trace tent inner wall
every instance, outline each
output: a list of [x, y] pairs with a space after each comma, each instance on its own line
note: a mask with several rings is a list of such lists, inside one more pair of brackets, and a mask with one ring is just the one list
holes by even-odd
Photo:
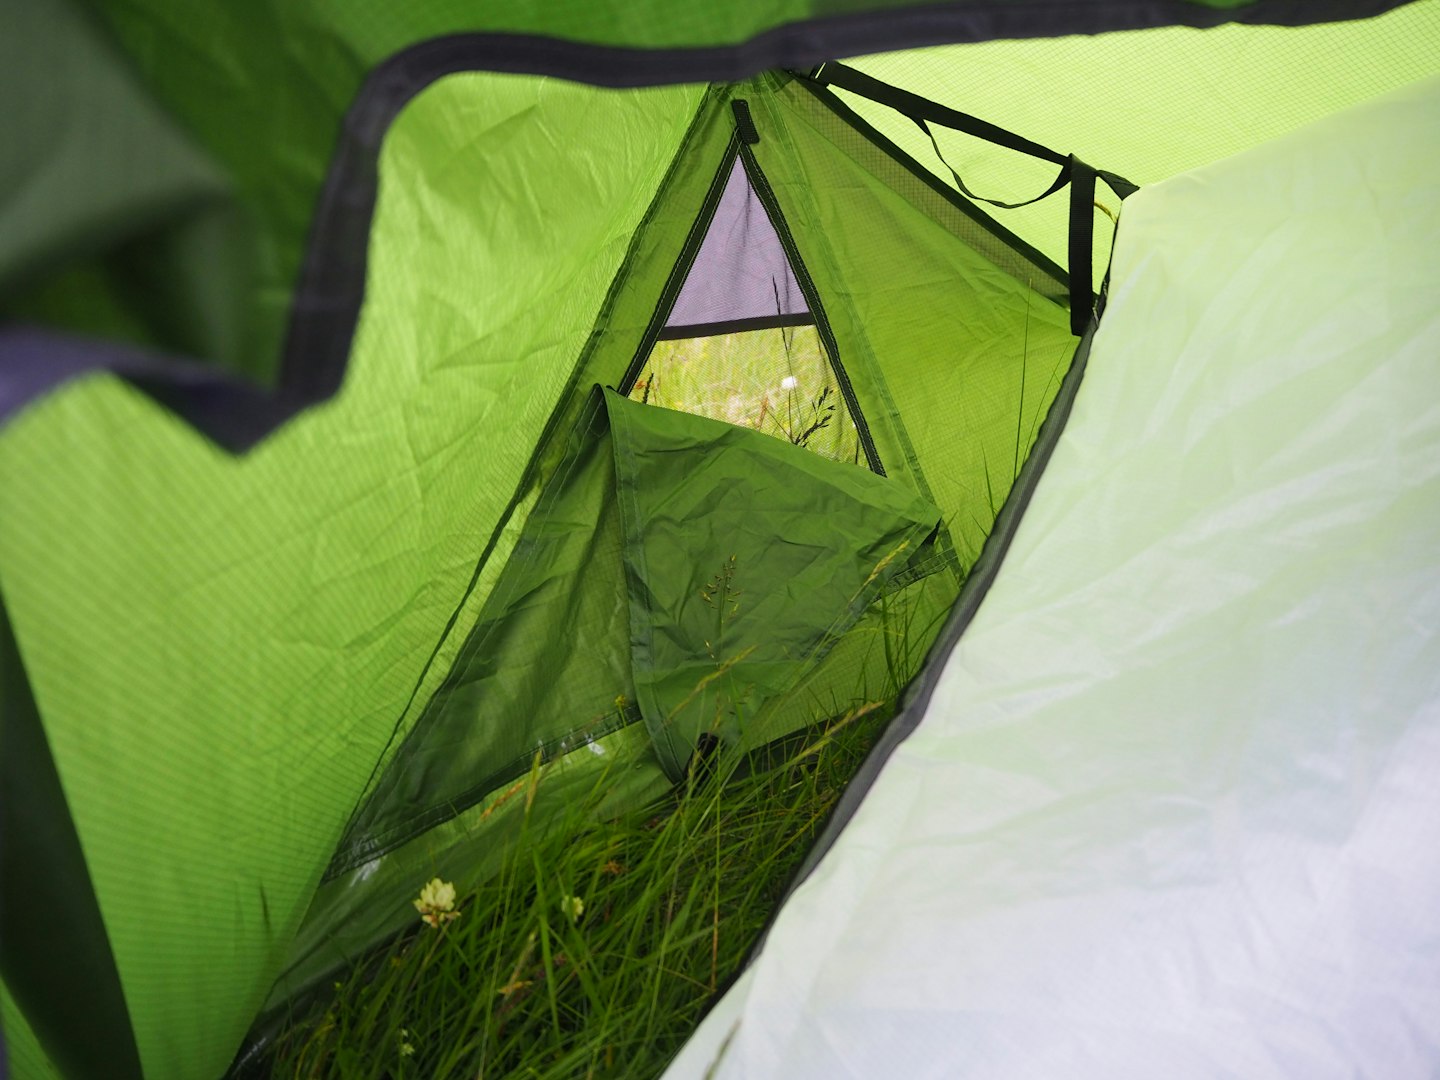
[[[17, 88], [65, 83], [70, 92], [46, 100], [55, 109], [82, 107], [105, 121], [84, 125], [84, 140], [63, 111], [35, 111], [34, 141], [12, 140], [26, 172], [42, 158], [65, 167], [34, 188], [49, 210], [25, 206], [15, 236], [59, 210], [89, 215], [137, 179], [145, 189], [162, 186], [144, 172], [184, 142], [188, 166], [163, 220], [65, 253], [59, 272], [6, 304], [9, 311], [80, 331], [203, 351], [195, 355], [269, 377], [275, 373], [314, 208], [343, 116], [370, 71], [406, 47], [466, 31], [555, 35], [567, 41], [657, 49], [722, 45], [820, 13], [817, 3], [739, 3], [683, 10], [657, 0], [647, 6], [521, 3], [396, 5], [367, 0], [317, 10], [259, 9], [229, 1], [197, 7], [164, 0], [34, 0], [8, 28]], [[852, 62], [880, 77], [1148, 183], [1238, 151], [1324, 114], [1430, 73], [1440, 40], [1440, 0], [1411, 0], [1378, 17], [1308, 26], [1167, 27], [1101, 34], [1123, 16], [1116, 5], [1069, 5], [1046, 16], [1015, 14], [1026, 23], [1024, 40], [998, 40], [951, 46], [867, 56]], [[894, 16], [853, 36], [833, 14], [789, 43], [804, 64], [932, 39], [945, 12], [900, 1]], [[939, 142], [979, 191], [1018, 198], [1046, 182], [1031, 164], [943, 131]], [[1013, 214], [1011, 227], [1059, 258], [1064, 241], [1063, 212], [1049, 201]], [[907, 123], [852, 101], [943, 178], [946, 173], [923, 134]], [[564, 48], [517, 56], [520, 41], [494, 36], [488, 42], [492, 61], [545, 69]], [[950, 8], [960, 40], [972, 15], [962, 3]], [[676, 71], [673, 61], [663, 79], [722, 77], [720, 72]], [[137, 155], [136, 122], [158, 139]], [[165, 113], [184, 131], [160, 132], [154, 123]], [[140, 295], [131, 285], [141, 274], [155, 291]], [[96, 169], [97, 133], [110, 131]], [[239, 221], [257, 237], [252, 246], [234, 228]], [[175, 322], [186, 311], [204, 311], [207, 318]], [[1164, 16], [1185, 22], [1178, 5], [1170, 4]]]
[[[844, 510], [821, 499], [795, 514], [754, 552], [784, 548], [809, 521], [822, 521], [836, 550], [867, 551], [855, 524], [902, 495], [918, 508], [902, 555], [852, 583], [885, 594], [845, 619], [826, 609], [818, 652], [795, 642], [788, 669], [737, 669], [728, 680], [750, 704], [730, 707], [729, 734], [755, 745], [898, 689], [923, 659], [1024, 458], [1073, 352], [1066, 310], [1040, 292], [1063, 292], [1039, 265], [1020, 281], [1024, 260], [1004, 247], [1002, 268], [975, 248], [994, 253], [999, 234], [924, 185], [789, 77], [710, 89], [625, 259], [493, 547], [482, 555], [475, 590], [439, 653], [446, 668], [433, 669], [390, 757], [352, 820], [269, 1003], [275, 1007], [414, 918], [409, 902], [419, 882], [440, 871], [466, 886], [482, 879], [514, 822], [506, 794], [539, 756], [559, 781], [538, 812], [562, 815], [567, 791], [603, 778], [618, 785], [612, 808], [655, 796], [685, 765], [689, 749], [666, 750], [663, 728], [675, 718], [644, 707], [633, 613], [652, 593], [639, 589], [616, 476], [629, 451], [615, 449], [607, 408], [677, 416], [685, 440], [710, 448], [674, 491], [704, 484], [707, 463], [738, 438], [741, 456], [771, 452], [815, 459], [757, 423], [732, 438], [645, 400], [654, 357], [686, 305], [684, 293], [738, 160], [765, 197], [765, 211], [808, 294], [785, 300], [776, 270], [779, 321], [824, 318], [825, 358], [846, 375], [881, 469], [859, 460], [819, 461], [820, 488], [873, 484]], [[690, 518], [690, 530], [719, 544], [666, 553], [666, 568], [685, 560], [698, 596], [713, 585], [756, 518], [741, 504], [735, 514]], [[745, 102], [758, 139], [748, 143], [737, 130], [736, 100]], [[733, 654], [699, 659], [691, 683], [734, 660]], [[770, 576], [752, 581], [767, 596], [801, 588]], [[597, 384], [628, 389], [632, 404], [596, 398]], [[749, 564], [735, 567], [734, 589], [752, 587]], [[681, 740], [690, 748], [714, 715]], [[776, 401], [783, 397], [785, 375], [774, 369]], [[724, 335], [709, 340], [724, 367]], [[742, 467], [741, 485], [767, 469]]]
[[[326, 857], [393, 726], [402, 735], [450, 667], [539, 493], [522, 485], [507, 528], [496, 526], [627, 245], [694, 107], [695, 88], [612, 96], [558, 82], [468, 75], [447, 80], [396, 125], [385, 151], [386, 187], [372, 237], [369, 294], [346, 389], [332, 407], [303, 417], [250, 457], [231, 460], [128, 387], [104, 376], [69, 386], [9, 424], [0, 445], [0, 580], [103, 906], [149, 1076], [215, 1071], [274, 970]], [[1174, 64], [1171, 31], [973, 47], [869, 70], [1146, 180], [1198, 163], [1155, 154], [1156, 138], [1171, 134], [1208, 159], [1271, 135], [1282, 101], [1312, 116], [1337, 106], [1331, 87], [1361, 97], [1434, 68], [1437, 2], [1423, 0], [1379, 20], [1299, 30], [1186, 33], [1196, 64]], [[311, 11], [237, 20], [227, 4], [189, 11], [181, 33], [165, 0], [102, 7], [145, 79], [237, 177], [246, 209], [266, 225], [246, 341], [262, 344], [278, 331], [336, 124], [366, 69], [400, 45], [460, 25], [382, 4], [337, 30]], [[904, 326], [868, 320], [862, 328], [885, 370], [892, 398], [964, 565], [966, 497], [993, 488], [991, 462], [1002, 461], [1003, 391], [974, 417], [985, 468], [947, 490], [947, 460], [963, 472], [974, 456], [942, 445], [984, 394], [963, 395], [963, 357], [950, 370], [906, 360]], [[1227, 104], [1210, 130], [1236, 133], [1225, 146], [1194, 138], [1197, 102], [1169, 93], [1134, 98], [1133, 85], [1160, 83]], [[784, 162], [767, 163], [801, 244], [815, 244], [814, 224], [778, 178]], [[648, 737], [634, 724], [601, 740], [639, 763]], [[896, 295], [897, 310], [962, 342], [966, 334]], [[1058, 87], [1070, 78], [1122, 95], [1113, 109]], [[989, 107], [978, 91], [1058, 124], [1058, 133]], [[28, 1061], [23, 1025], [5, 1001], [12, 1059]], [[836, 336], [849, 356], [858, 337], [832, 297]], [[828, 298], [845, 278], [806, 254]], [[916, 422], [947, 400], [957, 421]], [[984, 328], [995, 311], [974, 309], [963, 329]], [[461, 819], [427, 833], [439, 850]], [[490, 552], [467, 593], [477, 543]], [[1238, 44], [1255, 42], [1251, 63], [1234, 64]], [[1084, 100], [1077, 119], [1056, 103]], [[1317, 57], [1317, 34], [1335, 46]], [[1229, 88], [1212, 94], [1217, 69]], [[1246, 70], [1260, 82], [1237, 90]]]
[[554, 80], [463, 74], [433, 84], [393, 124], [379, 163], [383, 195], [369, 240], [369, 286], [346, 381], [336, 402], [306, 413], [244, 457], [226, 454], [127, 383], [105, 376], [71, 382], [8, 422], [0, 443], [0, 582], [111, 939], [147, 1077], [220, 1075], [275, 979], [328, 860], [474, 569], [476, 553], [505, 508], [703, 90], [694, 86], [608, 93]]

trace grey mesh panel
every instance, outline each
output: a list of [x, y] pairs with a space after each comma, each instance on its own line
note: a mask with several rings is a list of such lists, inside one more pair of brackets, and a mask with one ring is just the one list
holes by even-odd
[[809, 310], [772, 223], [748, 180], [741, 161], [737, 158], [707, 233], [671, 311], [666, 326], [694, 326], [738, 320], [807, 315]]

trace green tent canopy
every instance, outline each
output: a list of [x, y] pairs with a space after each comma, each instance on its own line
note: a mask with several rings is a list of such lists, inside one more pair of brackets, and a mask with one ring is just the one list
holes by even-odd
[[[1066, 1055], [1113, 1020], [1078, 981], [1017, 963], [1043, 909], [1048, 959], [1141, 993], [1155, 972], [1086, 954], [1079, 935], [1111, 910], [1143, 915], [1153, 956], [1186, 931], [1141, 902], [1174, 885], [1132, 869], [1163, 851], [1210, 852], [1207, 873], [1244, 893], [1254, 834], [1310, 839], [1331, 854], [1293, 870], [1353, 890], [1340, 833], [1305, 818], [1315, 776], [1346, 774], [1357, 806], [1380, 791], [1414, 858], [1357, 829], [1354, 857], [1393, 887], [1394, 907], [1363, 894], [1335, 934], [1372, 997], [1328, 1014], [1285, 979], [1332, 991], [1330, 953], [1286, 951], [1245, 1034], [1216, 1023], [1215, 1075], [1292, 1075], [1324, 1040], [1296, 1017], [1323, 1017], [1350, 1072], [1422, 1076], [1440, 1053], [1433, 1009], [1398, 1035], [1369, 1012], [1400, 984], [1433, 1001], [1437, 967], [1396, 975], [1406, 951], [1435, 959], [1435, 829], [1410, 826], [1431, 803], [1386, 761], [1436, 761], [1433, 633], [1437, 566], [1416, 538], [1435, 535], [1434, 322], [1440, 0], [1129, 0], [1123, 3], [865, 2], [251, 5], [39, 0], [7, 11], [0, 52], [13, 119], [0, 151], [0, 1013], [12, 1076], [220, 1077], [269, 1018], [414, 919], [411, 898], [426, 879], [483, 882], [516, 823], [506, 794], [539, 760], [555, 771], [544, 814], [603, 779], [616, 810], [654, 800], [718, 745], [759, 746], [898, 686], [885, 635], [899, 617], [914, 639], [904, 708], [842, 805], [754, 964], [675, 1066], [676, 1075], [753, 1075], [875, 1075], [887, 1059], [976, 1077], [1045, 1069], [1030, 1007]], [[876, 939], [870, 968], [846, 939], [867, 926], [942, 928], [954, 922], [971, 959], [895, 1010], [866, 994], [920, 959], [914, 939]], [[1084, 1075], [1125, 1076], [1165, 1052], [1158, 1026], [1107, 1039]], [[1216, 917], [1186, 962], [1247, 987], [1222, 938], [1274, 928]], [[1122, 792], [1158, 831], [1116, 852], [1097, 843], [1134, 819], [1096, 794]], [[1321, 617], [1352, 627], [1340, 652], [1322, 643]], [[1205, 776], [1167, 787], [1179, 753]], [[1224, 821], [1208, 833], [1177, 808], [1199, 806]], [[1291, 884], [1253, 899], [1274, 919]], [[1155, 716], [1174, 720], [1175, 742], [1152, 745]], [[1386, 526], [1358, 538], [1346, 524], [1370, 512]], [[1049, 870], [1007, 869], [1008, 845]], [[893, 876], [879, 911], [859, 903]], [[960, 1045], [985, 1048], [964, 1073]]]

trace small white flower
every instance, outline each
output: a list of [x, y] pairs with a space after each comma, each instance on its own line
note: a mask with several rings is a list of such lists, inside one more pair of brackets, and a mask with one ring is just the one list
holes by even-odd
[[433, 879], [422, 888], [419, 898], [412, 902], [424, 922], [432, 927], [437, 928], [459, 917], [460, 912], [455, 911], [456, 890], [452, 883], [444, 882], [437, 877]]
[[561, 911], [575, 923], [584, 915], [584, 903], [582, 898], [578, 896], [565, 896], [561, 902]]
[[783, 377], [781, 384], [782, 389], [789, 390], [795, 389], [798, 385], [798, 380], [794, 375]]

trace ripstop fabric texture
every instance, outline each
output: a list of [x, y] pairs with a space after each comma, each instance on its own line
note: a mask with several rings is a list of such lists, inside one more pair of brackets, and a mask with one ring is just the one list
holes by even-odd
[[[1433, 808], [1411, 772], [1430, 762], [1430, 579], [1433, 315], [1433, 88], [1280, 143], [1286, 132], [1440, 68], [1440, 0], [1316, 4], [1317, 25], [1193, 30], [1167, 25], [1292, 10], [1276, 2], [1059, 5], [933, 4], [534, 4], [312, 5], [34, 0], [0, 36], [0, 79], [26, 104], [0, 151], [0, 581], [5, 719], [38, 715], [45, 737], [0, 747], [47, 755], [92, 895], [71, 895], [77, 928], [108, 937], [115, 976], [94, 998], [133, 1027], [112, 1045], [155, 1079], [220, 1076], [256, 1021], [405, 923], [417, 880], [482, 881], [514, 823], [499, 803], [506, 781], [538, 757], [554, 765], [553, 806], [613, 775], [615, 808], [662, 793], [718, 718], [690, 699], [710, 583], [728, 572], [765, 615], [747, 740], [777, 735], [881, 682], [876, 591], [934, 639], [977, 560], [1073, 361], [1063, 198], [995, 215], [969, 204], [916, 126], [807, 79], [802, 67], [845, 51], [990, 36], [1022, 7], [1103, 31], [1122, 17], [1166, 25], [1091, 38], [1033, 38], [861, 57], [858, 68], [1154, 186], [1123, 209], [1102, 195], [1095, 234], [1120, 217], [1124, 245], [1089, 388], [1008, 568], [922, 726], [852, 830], [786, 912], [756, 970], [727, 1070], [761, 1076], [791, 1060], [866, 1070], [879, 1047], [950, 1021], [982, 984], [967, 1030], [978, 1054], [1018, 1068], [1053, 1052], [1123, 1053], [1101, 1036], [1132, 999], [1195, 1006], [1210, 955], [1175, 944], [1238, 927], [1259, 959], [1215, 993], [1236, 1063], [1320, 1062], [1321, 1026], [1338, 1032], [1333, 1062], [1374, 1063], [1388, 1046], [1402, 1075], [1434, 1045], [1432, 1017], [1404, 1011], [1408, 1036], [1384, 1012], [1385, 988], [1435, 989], [1406, 956], [1433, 956], [1433, 864], [1386, 844], [1428, 851]], [[55, 1002], [22, 979], [0, 987], [12, 1074], [50, 1078]], [[942, 132], [943, 157], [986, 195], [1034, 195], [1029, 165]], [[1140, 888], [1186, 859], [1202, 868], [1189, 915]], [[230, 442], [195, 419], [216, 403], [273, 410]], [[624, 468], [596, 425], [614, 410], [644, 430]], [[1048, 1044], [1033, 1013], [982, 1034], [976, 1016], [1058, 1000]], [[1119, 955], [1135, 997], [1095, 998], [1085, 977]], [[799, 541], [754, 585], [742, 578], [771, 555], [758, 521]], [[685, 479], [712, 470], [710, 495], [664, 526]], [[717, 314], [748, 319], [771, 301], [776, 326], [698, 333]], [[928, 915], [953, 917], [973, 951], [935, 948]], [[1048, 943], [1045, 962], [989, 962], [1015, 940]], [[1115, 868], [1127, 891], [1110, 908], [1081, 889]], [[1086, 950], [1141, 927], [1149, 952]], [[57, 873], [5, 887], [12, 915]], [[1264, 984], [1266, 954], [1296, 963], [1294, 983]], [[880, 975], [882, 958], [929, 979], [897, 987]], [[1237, 1017], [1257, 1000], [1265, 1010], [1253, 1041]], [[959, 881], [930, 873], [963, 846]], [[1314, 918], [1281, 934], [1289, 904]], [[1335, 952], [1300, 948], [1307, 925]]]
[[[607, 96], [573, 84], [462, 75], [435, 86], [392, 130], [381, 165], [391, 196], [379, 210], [372, 239], [370, 289], [347, 385], [334, 406], [308, 414], [242, 458], [223, 452], [142, 395], [107, 377], [75, 383], [11, 420], [0, 439], [0, 581], [107, 923], [147, 1076], [213, 1076], [222, 1072], [266, 995], [345, 825], [476, 564], [475, 542], [500, 516], [694, 107], [696, 87]], [[595, 130], [608, 131], [604, 154], [553, 153]], [[469, 303], [435, 290], [444, 281], [463, 282]], [[506, 129], [505, 150], [475, 133]], [[511, 202], [516, 191], [530, 191], [532, 213]], [[536, 181], [542, 173], [555, 188], [547, 199]]]

